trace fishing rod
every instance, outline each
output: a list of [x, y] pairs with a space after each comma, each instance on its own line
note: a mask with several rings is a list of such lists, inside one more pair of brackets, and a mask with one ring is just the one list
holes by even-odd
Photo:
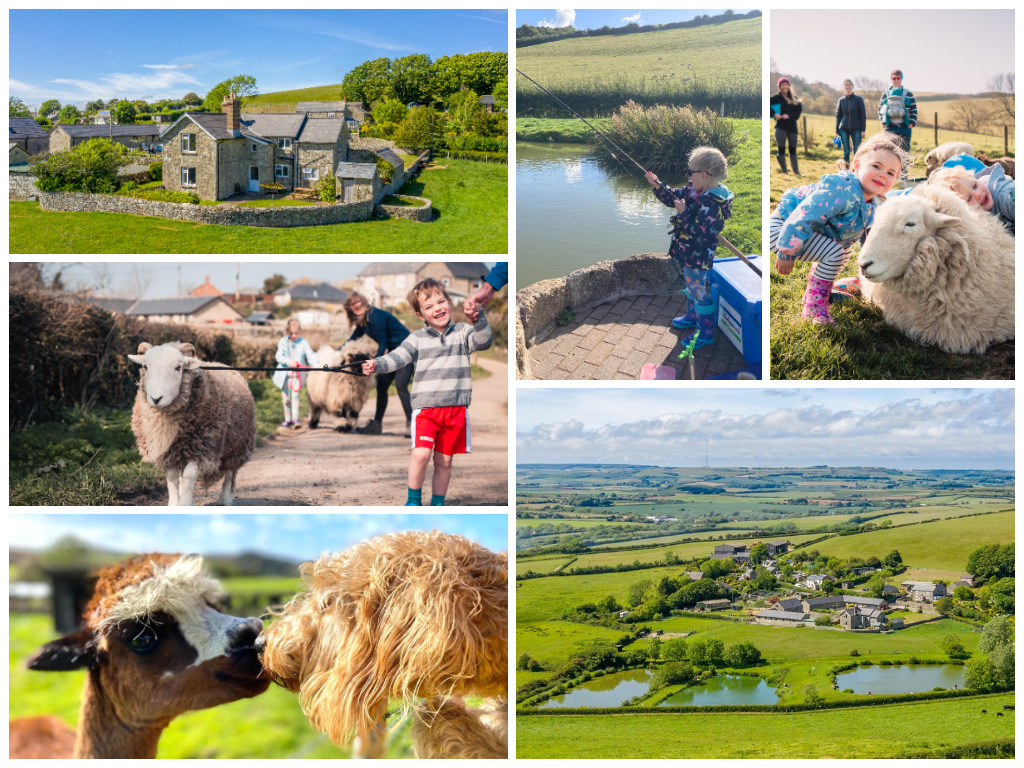
[[261, 371], [268, 372], [284, 371], [297, 372], [306, 372], [345, 373], [349, 375], [362, 376], [361, 372], [355, 372], [346, 369], [357, 367], [361, 368], [363, 361], [350, 362], [335, 366], [329, 366], [325, 365], [321, 368], [316, 368], [304, 366], [292, 367], [236, 367], [217, 365], [204, 365], [198, 366], [201, 370], [224, 371], [250, 371], [257, 372]]
[[[624, 150], [617, 145], [606, 135], [542, 85], [521, 71], [517, 69], [515, 71], [535, 85], [559, 105], [583, 122], [608, 144], [633, 163], [645, 176], [649, 172], [645, 168]], [[718, 241], [736, 255], [760, 277], [763, 277], [762, 270], [719, 233]], [[659, 178], [658, 182], [660, 186], [674, 195], [672, 188]], [[622, 165], [614, 152], [610, 152], [612, 157]]]

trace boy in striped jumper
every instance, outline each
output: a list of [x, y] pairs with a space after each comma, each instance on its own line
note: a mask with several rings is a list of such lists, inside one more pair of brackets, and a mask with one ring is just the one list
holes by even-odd
[[430, 277], [418, 283], [408, 294], [407, 300], [426, 327], [411, 334], [391, 353], [365, 362], [361, 368], [365, 376], [377, 372], [390, 373], [410, 364], [416, 365], [411, 393], [413, 446], [408, 475], [408, 498], [406, 506], [422, 505], [422, 489], [428, 464], [433, 456], [432, 496], [430, 506], [443, 506], [454, 454], [471, 452], [471, 443], [467, 408], [471, 401], [472, 387], [469, 356], [475, 351], [490, 348], [492, 341], [492, 333], [484, 313], [478, 310], [470, 317], [474, 325], [451, 322], [451, 300], [442, 284]]

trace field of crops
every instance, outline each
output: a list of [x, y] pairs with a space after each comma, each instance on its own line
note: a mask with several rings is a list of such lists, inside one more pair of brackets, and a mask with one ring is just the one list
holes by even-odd
[[[760, 113], [761, 61], [761, 18], [754, 18], [695, 28], [654, 31], [627, 35], [562, 40], [516, 49], [516, 67], [586, 116], [606, 116], [630, 99], [644, 104], [665, 103], [715, 107], [725, 100], [727, 116], [752, 117]], [[527, 79], [517, 78], [517, 115], [533, 117], [561, 117], [552, 101]]]

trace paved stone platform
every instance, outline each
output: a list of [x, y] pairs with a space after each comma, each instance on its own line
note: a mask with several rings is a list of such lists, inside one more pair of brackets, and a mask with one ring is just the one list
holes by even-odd
[[[680, 339], [690, 333], [670, 327], [672, 319], [686, 311], [686, 300], [677, 295], [627, 297], [592, 307], [567, 326], [553, 328], [544, 339], [534, 343], [528, 352], [533, 378], [545, 380], [637, 380], [644, 364], [651, 363], [670, 366], [676, 370], [676, 379], [690, 379], [690, 360], [679, 360]], [[695, 351], [695, 379], [705, 379], [745, 368], [746, 364], [738, 350], [719, 330], [715, 343]]]

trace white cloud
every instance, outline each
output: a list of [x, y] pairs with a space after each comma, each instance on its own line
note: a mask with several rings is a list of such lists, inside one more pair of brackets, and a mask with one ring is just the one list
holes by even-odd
[[632, 16], [622, 17], [621, 21], [628, 24], [631, 23], [640, 23], [641, 21], [642, 12], [638, 12]]
[[537, 23], [537, 27], [554, 28], [560, 28], [572, 26], [575, 22], [576, 12], [572, 9], [561, 9], [556, 11], [555, 21], [543, 19]]

